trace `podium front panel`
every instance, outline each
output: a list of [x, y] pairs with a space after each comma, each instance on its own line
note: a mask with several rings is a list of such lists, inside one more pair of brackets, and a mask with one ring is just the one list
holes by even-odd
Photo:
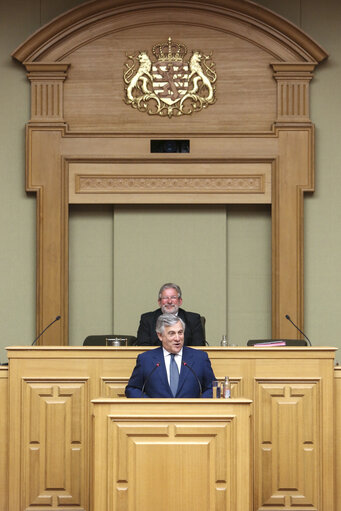
[[177, 511], [181, 510], [194, 511], [201, 509], [208, 511], [250, 511], [250, 427], [251, 405], [249, 400], [144, 399], [140, 400], [94, 400], [93, 487], [93, 511]]

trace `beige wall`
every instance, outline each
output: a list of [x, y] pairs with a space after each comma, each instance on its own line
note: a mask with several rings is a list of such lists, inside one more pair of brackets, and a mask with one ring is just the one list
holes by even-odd
[[215, 340], [226, 331], [225, 315], [226, 307], [226, 214], [225, 207], [157, 206], [155, 207], [121, 207], [115, 209], [114, 244], [117, 248], [114, 252], [114, 326], [117, 331], [136, 331], [141, 312], [157, 308], [157, 293], [161, 283], [168, 282], [181, 283], [184, 309], [198, 311], [207, 318], [207, 338]]
[[[271, 332], [271, 220], [269, 208], [261, 206], [219, 207], [174, 208], [84, 207], [73, 206], [70, 213], [70, 344], [80, 344], [87, 334], [116, 332], [135, 333], [139, 314], [155, 307], [158, 287], [164, 280], [175, 280], [183, 287], [185, 308], [200, 312], [207, 317], [207, 338], [214, 345], [225, 331], [236, 344], [244, 344], [249, 337], [269, 337]], [[338, 271], [341, 248], [341, 231], [339, 224], [341, 205], [338, 194], [341, 183], [339, 172], [341, 156], [338, 115], [340, 111], [341, 40], [339, 35], [341, 8], [337, 0], [267, 0], [259, 3], [274, 10], [302, 28], [329, 52], [330, 59], [318, 68], [311, 86], [311, 117], [316, 126], [316, 192], [305, 198], [305, 330], [314, 344], [341, 346], [338, 336], [339, 311], [341, 303], [340, 275]], [[81, 3], [76, 1], [15, 0], [0, 6], [0, 101], [1, 107], [0, 130], [1, 135], [0, 168], [2, 179], [0, 209], [0, 275], [1, 279], [0, 300], [0, 361], [6, 360], [4, 346], [30, 343], [35, 336], [35, 197], [25, 194], [24, 155], [24, 126], [29, 117], [29, 85], [22, 67], [10, 58], [11, 52], [36, 29], [60, 13]]]

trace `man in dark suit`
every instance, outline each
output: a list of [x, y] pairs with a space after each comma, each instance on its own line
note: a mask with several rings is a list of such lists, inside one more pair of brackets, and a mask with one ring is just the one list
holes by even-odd
[[154, 398], [181, 398], [212, 397], [212, 382], [215, 378], [210, 361], [206, 352], [184, 346], [184, 334], [186, 327], [181, 318], [171, 314], [162, 314], [157, 318], [156, 330], [162, 346], [138, 355], [136, 364], [125, 391], [126, 397], [131, 398], [149, 397]]
[[156, 332], [156, 326], [157, 318], [162, 314], [168, 313], [176, 315], [183, 320], [186, 325], [184, 343], [185, 346], [198, 346], [205, 345], [205, 338], [201, 321], [200, 315], [196, 313], [186, 311], [180, 308], [182, 304], [182, 294], [179, 286], [172, 283], [167, 283], [162, 286], [159, 292], [158, 301], [160, 308], [152, 312], [145, 313], [141, 315], [140, 322], [137, 334], [137, 338], [136, 345], [142, 346], [143, 345], [149, 346], [151, 345], [160, 346], [161, 344]]

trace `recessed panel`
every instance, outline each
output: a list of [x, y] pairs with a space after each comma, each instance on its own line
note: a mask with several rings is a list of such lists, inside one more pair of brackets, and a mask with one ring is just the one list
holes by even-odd
[[[134, 480], [133, 484], [136, 489], [136, 510], [162, 509], [166, 511], [176, 511], [183, 509], [196, 511], [200, 509], [207, 509], [209, 501], [209, 477], [210, 459], [209, 451], [210, 439], [206, 438], [204, 441], [172, 442], [163, 443], [157, 440], [152, 442], [135, 442], [135, 464], [131, 467], [132, 471], [131, 475]], [[162, 495], [163, 499], [161, 504], [159, 491], [155, 491], [156, 488], [163, 488]]]
[[196, 418], [196, 420], [166, 421], [159, 420], [151, 421], [115, 422], [109, 423], [109, 444], [108, 455], [113, 457], [112, 473], [109, 468], [108, 479], [109, 495], [113, 494], [113, 508], [122, 511], [138, 511], [143, 510], [154, 511], [177, 511], [181, 510], [196, 511], [203, 509], [207, 511], [226, 510], [233, 496], [232, 480], [236, 467], [236, 454], [233, 447], [236, 437], [236, 432], [230, 419], [210, 423]]

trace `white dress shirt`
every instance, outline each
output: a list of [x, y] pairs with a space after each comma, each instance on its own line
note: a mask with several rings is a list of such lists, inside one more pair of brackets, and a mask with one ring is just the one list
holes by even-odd
[[[163, 352], [165, 364], [167, 375], [168, 383], [170, 383], [170, 369], [171, 353], [166, 350], [163, 347]], [[183, 349], [181, 349], [179, 353], [175, 354], [174, 359], [177, 364], [180, 375], [182, 360], [182, 355]]]

